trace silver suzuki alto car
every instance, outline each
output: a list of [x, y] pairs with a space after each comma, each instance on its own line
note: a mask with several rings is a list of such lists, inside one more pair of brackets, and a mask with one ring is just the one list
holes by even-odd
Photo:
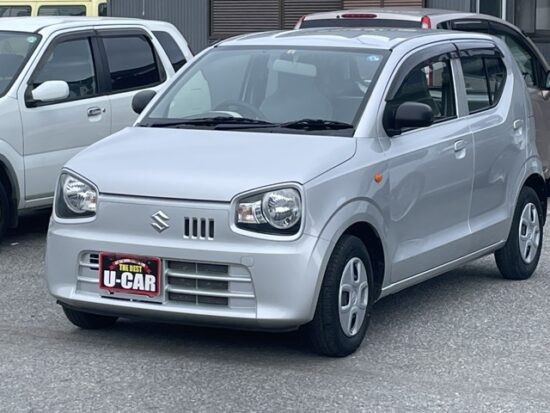
[[81, 328], [108, 328], [119, 316], [255, 329], [290, 330], [302, 327], [317, 352], [333, 356], [347, 356], [359, 347], [365, 335], [372, 306], [379, 299], [493, 252], [505, 279], [528, 279], [539, 264], [546, 211], [545, 181], [536, 148], [533, 112], [525, 82], [505, 42], [482, 34], [394, 29], [324, 29], [247, 35], [223, 42], [205, 51], [176, 77], [157, 97], [144, 91], [133, 100], [134, 110], [143, 112], [136, 124], [86, 149], [67, 164], [59, 178], [47, 249], [47, 283], [70, 321]]

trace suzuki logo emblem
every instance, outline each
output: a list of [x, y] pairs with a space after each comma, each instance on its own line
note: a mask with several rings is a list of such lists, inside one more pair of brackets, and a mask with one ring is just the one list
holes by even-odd
[[168, 222], [170, 218], [162, 211], [159, 211], [152, 215], [153, 221], [150, 225], [154, 228], [160, 233], [164, 231], [169, 228], [169, 226]]

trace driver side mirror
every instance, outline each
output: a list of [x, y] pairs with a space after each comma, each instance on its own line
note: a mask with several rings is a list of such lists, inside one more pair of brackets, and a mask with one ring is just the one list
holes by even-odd
[[391, 131], [390, 136], [394, 136], [400, 134], [403, 129], [412, 128], [419, 128], [431, 126], [434, 121], [433, 109], [427, 104], [412, 101], [410, 102], [405, 102], [399, 105], [396, 110], [393, 118], [392, 125], [393, 126]]
[[51, 81], [46, 81], [31, 91], [31, 95], [33, 102], [43, 102], [45, 103], [63, 100], [68, 98], [70, 94], [69, 86], [67, 82], [58, 80]]
[[134, 112], [138, 115], [142, 113], [147, 106], [156, 95], [156, 92], [152, 90], [146, 90], [138, 93], [133, 97], [132, 104], [132, 108]]

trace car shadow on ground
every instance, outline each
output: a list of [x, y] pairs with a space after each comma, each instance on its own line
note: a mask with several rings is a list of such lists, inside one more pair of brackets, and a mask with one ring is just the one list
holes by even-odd
[[[250, 358], [265, 358], [282, 362], [286, 360], [310, 360], [317, 357], [311, 351], [302, 331], [278, 333], [231, 330], [218, 328], [190, 326], [131, 320], [121, 320], [112, 328], [106, 331], [90, 332], [75, 330], [75, 334], [87, 336], [91, 334], [104, 345], [121, 348], [121, 346], [138, 347], [143, 350], [162, 352], [174, 357], [192, 354], [199, 357], [218, 358], [222, 361], [227, 357], [234, 360], [245, 361]], [[425, 282], [379, 301], [373, 308], [371, 325], [362, 349], [367, 350], [369, 346], [383, 347], [388, 336], [410, 328], [410, 323], [419, 323], [418, 318], [429, 319], [435, 311], [448, 311], [450, 301], [471, 301], [474, 297], [478, 297], [483, 289], [492, 289], [495, 283], [503, 282], [496, 268], [481, 268], [475, 265], [470, 265]]]
[[43, 235], [45, 236], [47, 232], [52, 211], [49, 209], [45, 209], [30, 213], [19, 218], [19, 224], [17, 228], [9, 229], [6, 234], [5, 241], [8, 242], [18, 239], [22, 239], [30, 236]]

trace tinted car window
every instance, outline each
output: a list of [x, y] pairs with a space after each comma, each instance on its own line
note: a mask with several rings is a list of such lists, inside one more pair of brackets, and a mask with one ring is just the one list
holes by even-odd
[[382, 27], [405, 28], [421, 28], [421, 21], [394, 20], [390, 19], [378, 19], [356, 18], [340, 18], [338, 19], [322, 19], [304, 20], [299, 28], [301, 28], [337, 27]]
[[514, 58], [519, 66], [527, 85], [532, 87], [536, 86], [536, 61], [532, 54], [511, 35], [504, 33], [495, 32], [495, 34], [503, 39], [510, 49]]
[[159, 42], [168, 56], [173, 67], [176, 72], [187, 62], [185, 57], [182, 51], [172, 36], [166, 32], [158, 31], [154, 33]]
[[98, 5], [98, 16], [107, 16], [108, 14], [108, 7], [106, 3], [102, 3]]
[[73, 6], [41, 6], [38, 11], [38, 16], [86, 16], [86, 6], [81, 6], [75, 5]]
[[456, 117], [456, 107], [451, 66], [449, 60], [435, 61], [428, 61], [419, 65], [406, 77], [395, 96], [388, 104], [388, 109], [393, 112], [403, 103], [408, 102], [419, 102], [429, 105], [433, 110], [435, 122], [447, 120]]
[[18, 17], [31, 16], [31, 7], [29, 6], [2, 6], [4, 7], [0, 7], [0, 17]]
[[474, 56], [461, 57], [461, 61], [465, 83], [469, 109], [470, 113], [478, 112], [489, 108], [497, 104], [503, 91], [506, 75], [506, 67], [500, 58], [494, 57], [486, 57], [480, 55]]
[[90, 43], [88, 39], [80, 39], [67, 41], [56, 45], [51, 52], [49, 52], [44, 63], [33, 78], [33, 89], [46, 81], [55, 80], [62, 80], [69, 84], [70, 94], [66, 101], [92, 97], [97, 94], [97, 82]]
[[117, 92], [152, 86], [159, 84], [161, 82], [161, 78], [155, 55], [151, 45], [145, 36], [136, 35], [134, 36], [108, 37], [103, 39], [105, 49], [109, 68], [112, 85], [112, 91]]

